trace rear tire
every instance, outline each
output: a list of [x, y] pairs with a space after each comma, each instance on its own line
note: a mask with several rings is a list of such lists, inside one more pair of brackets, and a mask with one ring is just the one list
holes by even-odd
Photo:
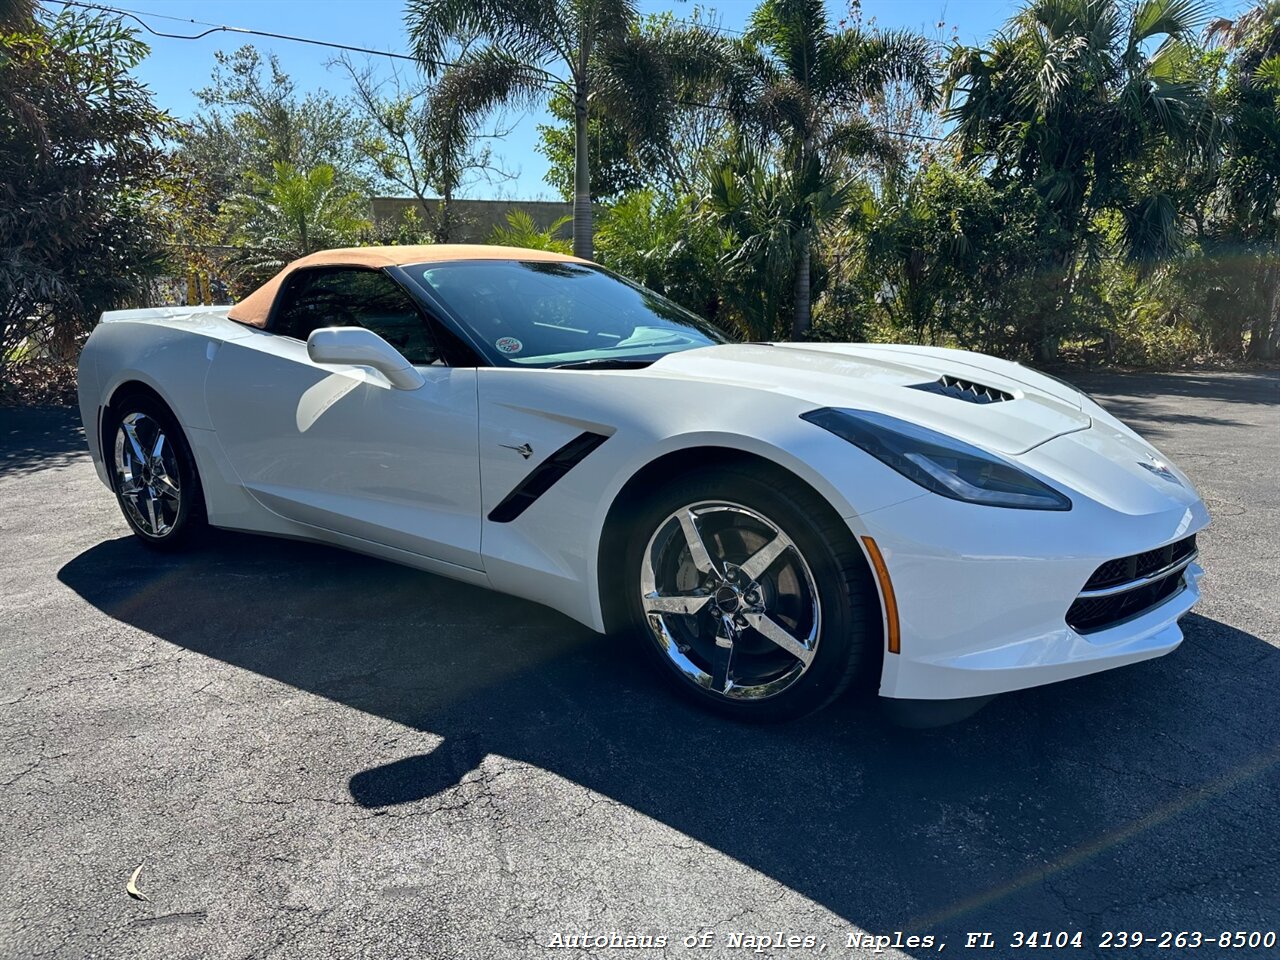
[[655, 665], [681, 692], [703, 706], [742, 720], [781, 721], [811, 713], [833, 702], [857, 676], [879, 667], [883, 633], [879, 602], [866, 560], [847, 526], [823, 499], [793, 476], [736, 465], [698, 471], [656, 490], [639, 505], [624, 554], [623, 582], [628, 621]]
[[188, 547], [206, 526], [203, 493], [193, 455], [179, 423], [165, 404], [156, 397], [144, 391], [133, 391], [113, 399], [104, 424], [104, 460], [124, 518], [139, 541], [152, 550], [171, 551]]

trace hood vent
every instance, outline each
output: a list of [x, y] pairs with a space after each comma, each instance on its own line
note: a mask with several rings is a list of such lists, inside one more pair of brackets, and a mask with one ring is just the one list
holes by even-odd
[[1015, 396], [1007, 392], [971, 381], [944, 374], [937, 381], [921, 384], [911, 385], [911, 389], [917, 389], [977, 404], [986, 404], [1014, 400]]

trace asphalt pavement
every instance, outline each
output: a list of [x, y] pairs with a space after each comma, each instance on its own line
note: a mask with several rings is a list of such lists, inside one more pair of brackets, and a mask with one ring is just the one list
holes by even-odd
[[[698, 712], [669, 694], [627, 644], [601, 637], [540, 606], [328, 548], [220, 532], [193, 554], [159, 557], [137, 546], [88, 460], [74, 410], [0, 410], [0, 957], [422, 958], [755, 956], [762, 937], [813, 937], [813, 944], [765, 948], [774, 957], [967, 955], [966, 934], [990, 934], [989, 956], [1028, 956], [1010, 946], [1018, 934], [1083, 935], [1067, 956], [1218, 956], [1217, 947], [1105, 949], [1106, 933], [1280, 932], [1280, 373], [1255, 372], [1081, 377], [1080, 382], [1195, 479], [1215, 520], [1200, 539], [1207, 579], [1181, 649], [1157, 661], [997, 699], [964, 723], [924, 732], [896, 728], [872, 704], [849, 698], [814, 718], [781, 727], [745, 727]], [[1280, 956], [1247, 945], [1231, 956]], [[878, 955], [864, 937], [889, 937]]]

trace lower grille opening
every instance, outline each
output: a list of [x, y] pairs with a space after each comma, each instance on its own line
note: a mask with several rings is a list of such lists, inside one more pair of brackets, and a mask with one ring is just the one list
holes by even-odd
[[1179, 592], [1185, 585], [1185, 568], [1196, 553], [1196, 536], [1192, 536], [1142, 553], [1110, 560], [1100, 565], [1089, 578], [1081, 594], [1071, 605], [1066, 616], [1067, 624], [1082, 635], [1102, 630], [1137, 616], [1161, 604]]
[[1133, 590], [1107, 597], [1089, 598], [1078, 598], [1069, 608], [1066, 618], [1068, 625], [1078, 632], [1084, 634], [1099, 631], [1141, 614], [1159, 605], [1180, 591], [1185, 583], [1184, 573], [1180, 571]]
[[1192, 535], [1179, 541], [1142, 553], [1105, 562], [1091, 575], [1085, 586], [1086, 590], [1100, 589], [1140, 579], [1189, 556], [1196, 552], [1196, 536]]

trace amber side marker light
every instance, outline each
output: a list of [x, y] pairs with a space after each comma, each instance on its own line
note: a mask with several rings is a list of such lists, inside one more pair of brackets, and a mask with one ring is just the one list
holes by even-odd
[[900, 654], [900, 630], [897, 604], [893, 588], [884, 559], [878, 546], [872, 537], [864, 536], [862, 538], [877, 578], [883, 603], [887, 630], [887, 648], [889, 653]]

